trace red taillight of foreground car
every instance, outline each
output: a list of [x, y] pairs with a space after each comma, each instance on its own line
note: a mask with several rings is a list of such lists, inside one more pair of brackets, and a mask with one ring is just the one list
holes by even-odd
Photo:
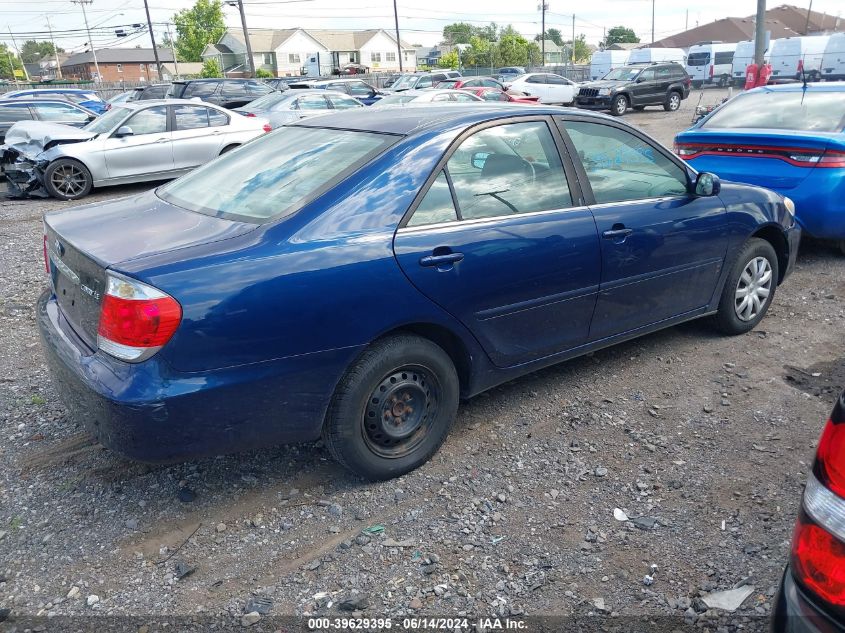
[[263, 126], [263, 129], [265, 133], [268, 133], [272, 131], [272, 127], [269, 123], [265, 123]]
[[118, 277], [110, 273], [107, 280], [107, 290], [102, 300], [98, 330], [98, 345], [99, 349], [122, 360], [137, 362], [147, 359], [169, 341], [181, 322], [182, 312], [180, 304], [173, 298], [152, 286], [124, 277]]
[[834, 536], [808, 518], [803, 512], [796, 525], [793, 535], [791, 558], [793, 574], [804, 587], [832, 605], [840, 607], [845, 606], [845, 545]]
[[817, 451], [816, 462], [814, 468], [814, 474], [820, 483], [840, 497], [845, 498], [845, 422], [837, 424], [833, 420], [829, 420], [822, 434]]
[[43, 237], [43, 253], [45, 268], [48, 275], [50, 275], [50, 267], [47, 242], [48, 244], [48, 237], [46, 232]]
[[250, 112], [246, 112], [245, 111], [244, 116], [254, 118], [257, 116], [254, 113]]

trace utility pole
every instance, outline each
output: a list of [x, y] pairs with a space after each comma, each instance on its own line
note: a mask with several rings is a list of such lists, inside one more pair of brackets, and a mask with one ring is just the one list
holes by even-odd
[[173, 38], [170, 29], [170, 24], [168, 21], [166, 24], [167, 33], [174, 61], [174, 66], [176, 77], [179, 78], [179, 72], [176, 51]]
[[153, 29], [147, 0], [144, 0], [144, 3], [147, 20], [153, 51], [159, 81], [163, 81], [162, 75], [161, 64], [159, 58]]
[[400, 73], [403, 72], [402, 48], [401, 43], [398, 18], [397, 0], [393, 0], [394, 13], [395, 27], [397, 47], [397, 52], [399, 64], [399, 69]]
[[690, 10], [686, 9], [685, 27], [685, 31], [689, 30], [688, 24], [689, 22], [689, 11]]
[[576, 59], [575, 58], [575, 13], [572, 16], [572, 29], [571, 52], [571, 61], [573, 72], [574, 77], [574, 68]]
[[99, 67], [94, 44], [91, 37], [90, 28], [88, 24], [86, 9], [85, 8], [86, 4], [92, 4], [94, 0], [71, 0], [72, 3], [81, 5], [82, 8], [85, 25], [89, 40], [89, 44], [91, 48], [95, 68], [95, 72], [97, 76], [97, 80], [102, 80]]
[[[8, 27], [10, 36], [11, 38], [17, 54], [20, 59], [26, 81], [30, 81], [30, 78], [22, 57], [20, 50], [17, 45], [16, 41], [11, 31], [10, 27]], [[14, 68], [14, 64], [13, 62], [11, 67], [13, 80], [15, 77]]]
[[247, 26], [243, 4], [243, 0], [237, 0], [237, 4], [239, 9], [245, 41], [249, 63], [250, 76], [254, 78], [256, 74], [252, 48]]
[[49, 17], [50, 16], [45, 14], [50, 35], [51, 42], [53, 47], [54, 55], [54, 59], [56, 63], [56, 77], [61, 80], [62, 77], [61, 70], [54, 38]]
[[546, 31], [545, 26], [545, 16], [548, 5], [545, 0], [541, 0], [541, 4], [539, 8], [541, 9], [541, 66], [545, 66], [546, 62], [545, 51]]
[[652, 45], [655, 41], [655, 6], [656, 0], [652, 0], [652, 35], [651, 39]]
[[811, 16], [813, 2], [810, 0], [809, 5], [808, 11], [807, 12], [807, 16], [805, 28], [805, 34], [806, 36], [809, 32], [809, 28]]
[[757, 0], [757, 11], [755, 29], [755, 63], [758, 67], [762, 67], [765, 62], [764, 58], [766, 45], [765, 38], [766, 0]]

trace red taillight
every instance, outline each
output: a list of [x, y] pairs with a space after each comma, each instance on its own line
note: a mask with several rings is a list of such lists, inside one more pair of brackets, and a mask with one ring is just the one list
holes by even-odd
[[269, 123], [265, 123], [263, 127], [264, 132], [267, 133], [271, 132], [272, 130], [272, 128], [270, 124]]
[[674, 153], [680, 157], [687, 157], [699, 153], [700, 149], [696, 146], [676, 142], [674, 145]]
[[714, 76], [714, 67], [712, 64], [709, 69], [709, 77], [712, 79]]
[[110, 274], [107, 280], [107, 289], [101, 304], [98, 332], [98, 345], [101, 350], [122, 360], [135, 361], [145, 360], [169, 341], [181, 322], [182, 312], [180, 304], [173, 298], [153, 287], [128, 278], [118, 277]]
[[45, 232], [43, 239], [43, 253], [45, 268], [48, 275], [50, 275], [50, 266], [49, 259], [47, 241], [48, 243], [48, 237]]
[[817, 164], [818, 167], [837, 168], [845, 168], [845, 151], [838, 151], [826, 150]]
[[684, 83], [686, 87], [690, 87], [692, 82], [691, 78], [688, 76], [686, 76], [684, 80]]
[[806, 514], [802, 512], [796, 525], [793, 535], [791, 561], [794, 576], [807, 588], [832, 605], [845, 606], [845, 544], [810, 519]]
[[829, 420], [820, 439], [816, 457], [815, 474], [820, 483], [841, 497], [845, 498], [845, 423], [836, 424]]
[[250, 112], [246, 112], [245, 111], [244, 116], [248, 117], [252, 117], [253, 118], [257, 116], [254, 113]]

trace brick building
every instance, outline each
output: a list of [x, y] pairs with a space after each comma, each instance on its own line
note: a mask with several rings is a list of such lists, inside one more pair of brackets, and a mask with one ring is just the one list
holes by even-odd
[[[99, 80], [109, 82], [157, 82], [158, 78], [153, 48], [110, 48], [96, 50], [97, 63], [101, 76]], [[75, 79], [84, 80], [95, 79], [96, 73], [93, 53], [88, 51], [70, 56], [61, 66], [64, 79]], [[173, 62], [173, 55], [170, 49], [158, 48], [159, 61], [163, 64]]]

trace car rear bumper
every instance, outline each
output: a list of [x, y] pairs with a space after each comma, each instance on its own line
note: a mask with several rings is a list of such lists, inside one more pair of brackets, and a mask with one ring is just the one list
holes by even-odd
[[772, 616], [771, 627], [772, 633], [845, 633], [845, 623], [838, 622], [820, 610], [795, 582], [788, 566], [784, 573], [780, 588], [776, 597]]
[[167, 364], [156, 357], [139, 364], [122, 363], [100, 352], [91, 353], [67, 325], [51, 292], [45, 292], [37, 302], [37, 319], [45, 354], [56, 390], [74, 418], [105, 446], [128, 457], [142, 461], [163, 462], [235, 452], [280, 444], [314, 440], [319, 437], [326, 409], [337, 381], [359, 349], [351, 348], [303, 355], [260, 364], [201, 373], [174, 373]]

